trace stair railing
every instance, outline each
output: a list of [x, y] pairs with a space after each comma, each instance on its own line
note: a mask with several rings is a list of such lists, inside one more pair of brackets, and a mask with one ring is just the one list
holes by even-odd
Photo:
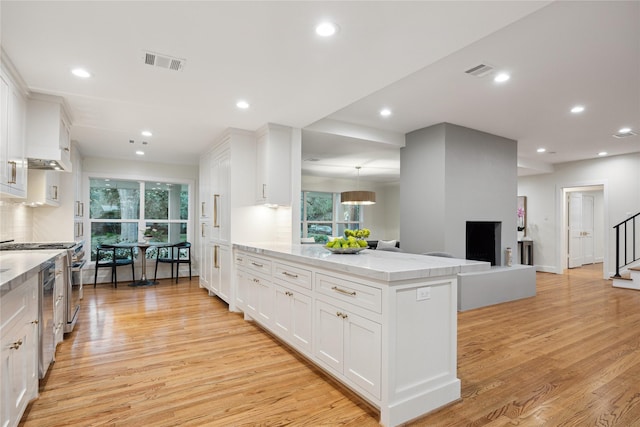
[[[613, 227], [615, 229], [616, 237], [616, 272], [614, 277], [620, 278], [620, 269], [632, 263], [640, 258], [640, 254], [636, 254], [636, 240], [640, 241], [639, 231], [636, 227], [636, 218], [640, 216], [640, 211], [638, 213], [621, 222]], [[623, 253], [621, 254], [621, 232], [623, 239]], [[631, 240], [631, 249], [629, 249], [629, 240]], [[621, 256], [622, 254], [622, 263], [621, 260]]]

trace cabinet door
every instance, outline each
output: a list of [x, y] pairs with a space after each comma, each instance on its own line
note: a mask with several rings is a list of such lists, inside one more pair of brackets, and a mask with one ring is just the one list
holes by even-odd
[[23, 97], [10, 81], [3, 76], [0, 76], [0, 177], [0, 192], [16, 197], [22, 198], [26, 197], [27, 170], [24, 152], [25, 140], [26, 102]]
[[248, 277], [246, 273], [241, 269], [236, 269], [236, 281], [237, 285], [236, 294], [236, 307], [245, 312], [247, 312], [247, 301], [249, 290], [249, 286]]
[[269, 124], [257, 132], [256, 149], [256, 202], [260, 204], [277, 205], [291, 205], [291, 172], [290, 168], [291, 162], [293, 132], [292, 128], [273, 124]]
[[257, 278], [256, 287], [258, 295], [258, 301], [257, 312], [258, 320], [264, 325], [271, 328], [273, 324], [274, 300], [273, 287], [270, 281], [262, 278]]
[[345, 313], [344, 375], [354, 383], [377, 398], [381, 398], [381, 325], [365, 318], [349, 313]]
[[274, 285], [274, 310], [273, 321], [275, 332], [287, 340], [290, 339], [292, 332], [292, 301], [291, 296], [294, 294], [288, 289], [278, 285]]
[[219, 288], [218, 296], [229, 304], [231, 301], [231, 279], [230, 272], [231, 268], [230, 248], [225, 245], [217, 245], [217, 251], [218, 281], [218, 290]]
[[200, 253], [199, 276], [199, 286], [211, 290], [211, 263], [213, 254], [212, 253], [212, 247], [208, 241], [206, 235], [208, 231], [209, 224], [205, 222], [201, 222]]
[[299, 292], [292, 291], [291, 302], [292, 302], [291, 313], [291, 337], [293, 345], [304, 351], [310, 353], [312, 350], [312, 319], [313, 315], [312, 308], [312, 299], [308, 296]]
[[213, 292], [219, 295], [220, 291], [220, 277], [221, 279], [220, 270], [220, 266], [218, 262], [219, 250], [219, 245], [214, 244], [210, 244], [210, 254], [209, 258], [211, 275], [210, 273], [210, 285], [209, 289]]
[[338, 308], [323, 301], [317, 299], [316, 304], [316, 314], [315, 337], [316, 342], [315, 349], [315, 354], [317, 359], [336, 372], [342, 375], [344, 364], [344, 329], [342, 313]]

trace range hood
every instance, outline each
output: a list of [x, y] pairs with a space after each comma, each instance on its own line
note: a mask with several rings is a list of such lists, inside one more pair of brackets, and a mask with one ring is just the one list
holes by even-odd
[[31, 93], [27, 103], [26, 151], [29, 169], [52, 169], [66, 171], [71, 171], [71, 166], [70, 152], [71, 148], [70, 135], [70, 122], [64, 98], [43, 94]]
[[38, 170], [64, 170], [64, 167], [58, 161], [54, 160], [49, 160], [32, 158], [28, 158], [28, 169], [31, 170], [35, 169]]

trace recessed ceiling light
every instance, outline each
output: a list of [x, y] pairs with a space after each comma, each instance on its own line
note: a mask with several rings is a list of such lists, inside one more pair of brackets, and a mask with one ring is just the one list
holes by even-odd
[[570, 111], [575, 114], [580, 113], [584, 111], [585, 107], [580, 105], [577, 105], [572, 108], [571, 109]]
[[626, 127], [622, 127], [624, 128], [619, 129], [618, 133], [623, 134], [629, 133], [631, 132], [631, 128]]
[[606, 156], [608, 153], [605, 151], [601, 151], [603, 152], [599, 152], [598, 155], [599, 156]]
[[384, 117], [387, 117], [391, 115], [392, 113], [390, 109], [385, 108], [381, 110], [379, 114]]
[[538, 148], [537, 151], [538, 153], [542, 153], [546, 152], [546, 148]]
[[247, 101], [241, 100], [236, 103], [237, 108], [242, 109], [248, 109], [250, 105]]
[[339, 27], [335, 24], [330, 22], [323, 22], [316, 26], [315, 30], [317, 35], [324, 37], [329, 37], [333, 35], [337, 32], [338, 28]]
[[90, 74], [87, 70], [80, 68], [76, 68], [71, 70], [72, 74], [80, 78], [87, 78], [91, 77], [91, 72]]
[[135, 154], [141, 156], [145, 154], [144, 151], [139, 150], [135, 152]]
[[500, 73], [496, 75], [494, 79], [495, 82], [500, 83], [508, 81], [510, 79], [510, 75], [506, 73]]
[[153, 135], [152, 132], [148, 131], [149, 130], [145, 130], [141, 132], [141, 135], [147, 137], [151, 137]]

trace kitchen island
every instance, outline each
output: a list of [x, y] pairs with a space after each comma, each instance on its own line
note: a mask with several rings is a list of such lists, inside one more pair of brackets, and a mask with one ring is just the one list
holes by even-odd
[[320, 245], [253, 244], [234, 244], [235, 282], [235, 307], [244, 312], [245, 318], [256, 322], [380, 410], [380, 423], [386, 426], [395, 426], [418, 417], [460, 398], [460, 380], [456, 377], [457, 355], [457, 274], [489, 269], [489, 263], [394, 252], [365, 250], [358, 254], [345, 255], [333, 254]]

